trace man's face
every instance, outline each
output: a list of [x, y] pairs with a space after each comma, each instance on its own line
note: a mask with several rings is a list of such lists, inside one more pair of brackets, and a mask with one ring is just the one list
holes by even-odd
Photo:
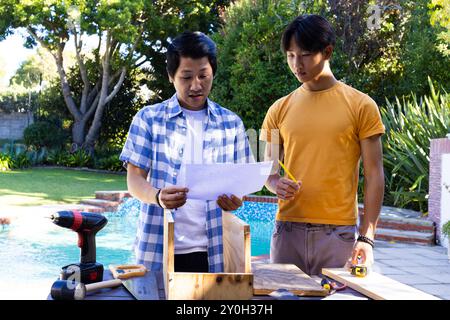
[[305, 83], [312, 80], [317, 80], [320, 76], [324, 68], [325, 63], [327, 59], [326, 55], [328, 55], [327, 51], [332, 50], [330, 46], [325, 49], [325, 53], [319, 52], [315, 53], [303, 50], [298, 46], [294, 38], [295, 37], [291, 37], [290, 44], [288, 49], [286, 53], [287, 55], [287, 61], [291, 71], [296, 77], [300, 82]]
[[173, 78], [169, 74], [169, 79], [174, 85], [180, 105], [185, 108], [192, 110], [202, 110], [205, 106], [206, 100], [212, 88], [213, 76], [213, 71], [211, 66], [207, 57], [203, 57], [199, 59], [194, 59], [187, 57], [180, 57], [180, 64]]

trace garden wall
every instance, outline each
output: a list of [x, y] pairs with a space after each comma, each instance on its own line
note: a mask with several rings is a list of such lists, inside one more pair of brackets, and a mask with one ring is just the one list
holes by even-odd
[[0, 139], [10, 139], [17, 140], [23, 138], [23, 132], [25, 128], [33, 122], [33, 116], [31, 112], [25, 113], [20, 113], [16, 112], [10, 113], [4, 113], [0, 112]]
[[450, 153], [450, 138], [444, 138], [440, 139], [431, 139], [429, 184], [429, 197], [428, 201], [429, 213], [429, 218], [436, 223], [437, 229], [436, 231], [437, 241], [442, 241], [440, 234], [441, 225], [446, 221], [441, 221], [443, 214], [441, 210], [443, 210], [441, 201], [442, 197], [443, 184], [442, 175], [442, 155]]

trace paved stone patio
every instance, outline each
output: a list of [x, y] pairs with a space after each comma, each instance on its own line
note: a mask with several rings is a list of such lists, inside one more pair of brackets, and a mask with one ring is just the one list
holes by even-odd
[[391, 243], [383, 241], [377, 241], [374, 253], [375, 262], [374, 271], [378, 272], [391, 278], [443, 299], [450, 300], [450, 261], [447, 255], [447, 248], [440, 246], [426, 246], [413, 244], [395, 243]]

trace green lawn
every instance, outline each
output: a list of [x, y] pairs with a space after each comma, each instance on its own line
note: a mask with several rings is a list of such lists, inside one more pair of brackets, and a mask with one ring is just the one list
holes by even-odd
[[59, 169], [33, 168], [32, 169], [18, 170], [4, 172], [0, 172], [0, 205], [36, 206], [37, 205], [60, 203], [76, 203], [83, 199], [95, 198], [95, 191], [112, 190], [127, 190], [126, 175], [109, 174], [97, 173], [82, 171]]

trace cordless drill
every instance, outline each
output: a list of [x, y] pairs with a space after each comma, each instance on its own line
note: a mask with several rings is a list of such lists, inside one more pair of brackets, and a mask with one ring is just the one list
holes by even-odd
[[61, 280], [66, 280], [70, 277], [75, 280], [85, 284], [102, 281], [103, 279], [103, 265], [96, 262], [96, 253], [95, 234], [105, 226], [108, 220], [102, 215], [93, 213], [74, 211], [59, 211], [51, 216], [51, 218], [56, 225], [71, 229], [78, 233], [78, 246], [81, 250], [81, 254], [80, 263], [72, 264], [62, 267], [61, 274]]

